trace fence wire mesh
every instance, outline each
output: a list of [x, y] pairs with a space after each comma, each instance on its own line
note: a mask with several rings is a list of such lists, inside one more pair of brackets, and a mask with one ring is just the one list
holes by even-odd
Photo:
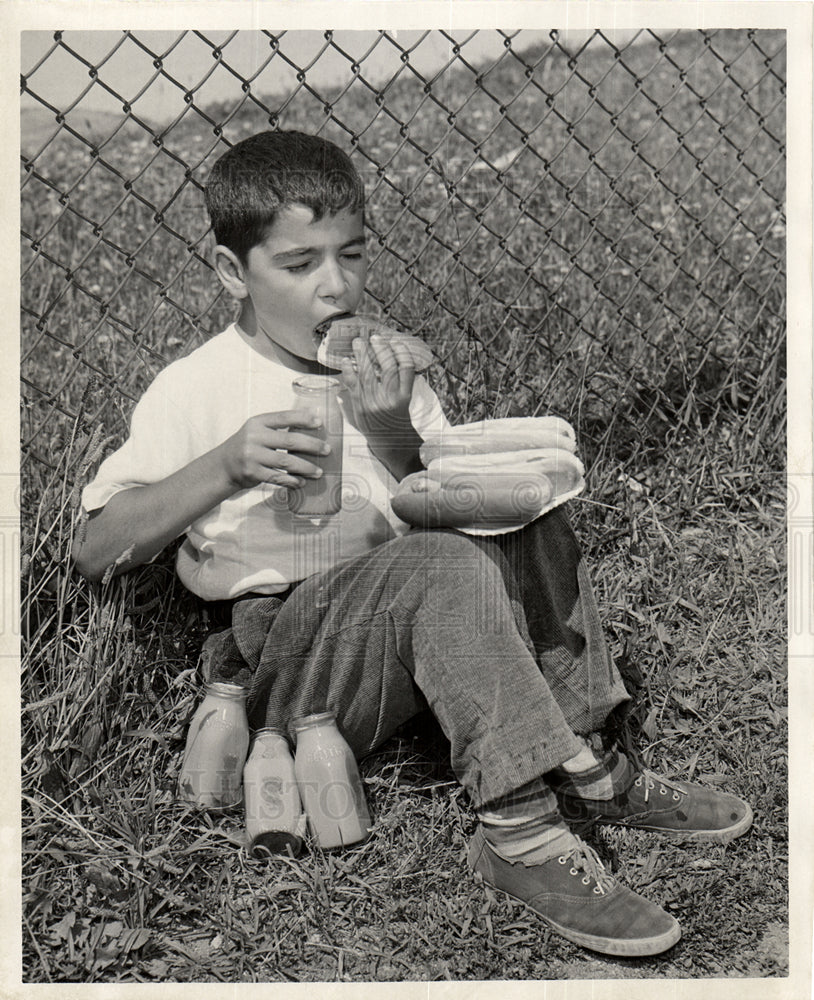
[[[623, 461], [645, 448], [659, 448], [678, 427], [698, 434], [713, 418], [730, 416], [734, 426], [765, 416], [778, 449], [782, 435], [784, 304], [785, 59], [783, 31], [642, 31], [622, 38], [597, 30], [576, 41], [554, 30], [529, 45], [529, 32], [381, 32], [119, 33], [89, 58], [83, 33], [42, 35], [22, 77], [22, 465], [30, 485], [47, 477], [70, 436], [103, 424], [105, 442], [122, 439], [133, 402], [161, 367], [223, 327], [234, 315], [207, 262], [210, 240], [200, 191], [212, 163], [229, 145], [260, 128], [295, 127], [324, 134], [349, 150], [366, 184], [371, 265], [367, 290], [375, 310], [423, 336], [438, 354], [435, 383], [453, 419], [557, 411], [575, 423], [587, 450]], [[160, 117], [140, 110], [157, 89], [162, 94]], [[318, 73], [326, 60], [341, 68], [326, 82]], [[489, 57], [480, 55], [485, 34], [498, 43]], [[44, 82], [63, 78], [59, 103]], [[98, 112], [101, 94], [113, 110]]]

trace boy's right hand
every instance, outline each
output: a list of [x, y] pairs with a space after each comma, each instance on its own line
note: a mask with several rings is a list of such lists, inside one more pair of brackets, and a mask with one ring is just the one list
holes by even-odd
[[323, 473], [320, 467], [299, 454], [318, 456], [327, 455], [331, 447], [312, 432], [318, 433], [322, 422], [317, 415], [299, 409], [258, 415], [249, 419], [238, 431], [219, 446], [225, 473], [236, 490], [250, 488], [260, 484], [273, 484], [291, 488], [301, 486], [304, 478], [317, 478]]

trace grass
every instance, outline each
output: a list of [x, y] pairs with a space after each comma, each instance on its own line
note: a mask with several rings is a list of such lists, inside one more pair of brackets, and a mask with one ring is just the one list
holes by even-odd
[[[217, 817], [188, 812], [173, 797], [186, 726], [200, 696], [198, 653], [207, 627], [196, 602], [174, 579], [170, 552], [152, 566], [92, 589], [76, 577], [67, 559], [71, 538], [81, 524], [78, 489], [124, 428], [133, 400], [163, 363], [220, 327], [230, 313], [201, 260], [205, 227], [198, 194], [173, 155], [204, 176], [216, 140], [192, 110], [155, 148], [137, 129], [101, 146], [103, 168], [78, 141], [55, 139], [35, 161], [23, 190], [24, 265], [23, 698], [23, 957], [26, 982], [243, 982], [782, 976], [787, 973], [787, 843], [782, 236], [782, 176], [773, 165], [783, 118], [772, 76], [744, 31], [711, 39], [766, 120], [761, 130], [713, 55], [697, 35], [680, 35], [666, 48], [693, 86], [711, 90], [707, 108], [728, 124], [720, 134], [666, 61], [645, 45], [624, 55], [662, 109], [659, 115], [604, 48], [576, 66], [596, 81], [599, 100], [618, 109], [620, 127], [641, 144], [636, 155], [558, 51], [526, 55], [555, 104], [541, 126], [542, 99], [510, 55], [473, 90], [469, 72], [448, 73], [428, 95], [405, 79], [394, 81], [381, 114], [360, 80], [345, 96], [328, 95], [332, 117], [305, 92], [273, 109], [282, 121], [359, 134], [356, 157], [387, 164], [385, 180], [371, 175], [372, 300], [421, 329], [442, 359], [431, 374], [450, 414], [463, 419], [552, 408], [575, 421], [590, 472], [588, 492], [571, 511], [588, 552], [612, 649], [634, 696], [624, 732], [665, 775], [701, 779], [749, 798], [756, 811], [754, 830], [728, 847], [682, 847], [640, 833], [599, 831], [591, 841], [624, 882], [664, 905], [681, 920], [685, 937], [669, 954], [648, 961], [592, 957], [551, 934], [528, 911], [474, 882], [463, 860], [474, 818], [448, 768], [445, 742], [430, 719], [421, 719], [362, 765], [375, 831], [364, 846], [266, 865], [245, 855], [239, 812]], [[464, 136], [479, 135], [486, 160], [515, 151], [501, 188]], [[226, 129], [232, 139], [259, 126], [262, 114], [248, 101]], [[577, 137], [602, 149], [593, 164], [566, 128], [565, 111]], [[776, 53], [777, 36], [757, 33], [763, 52]], [[457, 111], [453, 130], [432, 95]], [[524, 150], [520, 131], [531, 133], [536, 154]], [[702, 170], [688, 169], [690, 152], [704, 158]], [[686, 128], [683, 146], [665, 120]], [[442, 172], [426, 171], [425, 149]], [[747, 151], [733, 168], [733, 147]]]
[[[641, 834], [605, 832], [595, 844], [627, 884], [666, 905], [685, 926], [685, 939], [663, 959], [629, 961], [595, 958], [546, 933], [534, 916], [474, 883], [462, 860], [473, 820], [447, 767], [444, 742], [427, 722], [363, 763], [363, 772], [376, 824], [373, 839], [363, 847], [266, 866], [244, 855], [240, 814], [216, 818], [190, 813], [173, 800], [186, 723], [199, 697], [194, 640], [178, 612], [184, 596], [166, 592], [171, 580], [142, 573], [123, 602], [116, 582], [74, 622], [86, 643], [69, 676], [54, 677], [54, 688], [74, 684], [65, 696], [27, 712], [28, 774], [47, 745], [56, 758], [26, 795], [26, 964], [32, 981], [279, 981], [687, 976], [783, 975], [786, 893], [785, 680], [781, 581], [783, 492], [775, 483], [762, 485], [765, 507], [755, 507], [753, 488], [737, 496], [728, 480], [726, 453], [698, 481], [693, 512], [617, 483], [599, 497], [619, 508], [592, 522], [598, 593], [614, 647], [629, 680], [641, 687], [631, 720], [653, 766], [676, 777], [697, 777], [748, 797], [757, 811], [754, 831], [728, 847], [681, 847]], [[142, 928], [149, 936], [138, 948], [125, 947]], [[716, 511], [717, 532], [710, 531], [709, 507]]]

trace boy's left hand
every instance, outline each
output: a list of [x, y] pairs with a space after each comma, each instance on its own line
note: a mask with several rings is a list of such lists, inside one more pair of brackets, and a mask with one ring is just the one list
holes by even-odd
[[406, 475], [423, 468], [418, 452], [422, 440], [413, 427], [410, 416], [410, 404], [415, 376], [415, 365], [409, 349], [405, 346], [373, 334], [369, 339], [359, 337], [354, 340], [353, 346], [356, 368], [350, 359], [345, 359], [342, 369], [343, 399], [347, 418], [365, 437], [372, 452], [388, 469], [398, 481]]

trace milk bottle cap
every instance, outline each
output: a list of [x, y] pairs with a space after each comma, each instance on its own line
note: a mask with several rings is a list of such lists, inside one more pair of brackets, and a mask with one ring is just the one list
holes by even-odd
[[330, 711], [317, 713], [295, 719], [292, 724], [295, 731], [299, 732], [304, 729], [325, 723], [332, 723], [336, 721], [336, 716], [334, 712]]
[[248, 693], [248, 689], [244, 686], [228, 682], [218, 681], [214, 681], [205, 685], [205, 693], [234, 699], [247, 697]]

